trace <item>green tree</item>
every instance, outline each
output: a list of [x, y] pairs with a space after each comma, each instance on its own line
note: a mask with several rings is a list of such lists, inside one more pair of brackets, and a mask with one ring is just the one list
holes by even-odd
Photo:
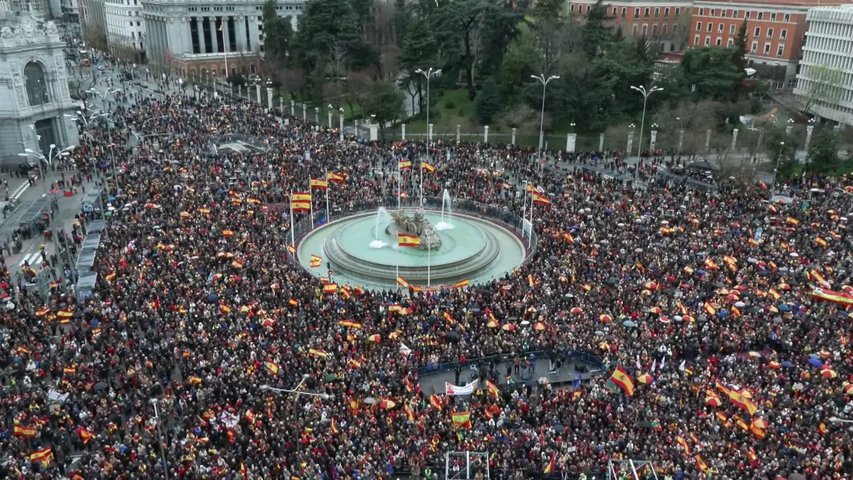
[[583, 44], [582, 46], [584, 54], [591, 58], [596, 57], [604, 53], [606, 47], [613, 37], [613, 33], [611, 28], [608, 23], [610, 19], [607, 13], [607, 7], [603, 5], [601, 0], [599, 0], [587, 12], [583, 29]]
[[523, 16], [523, 10], [512, 0], [504, 0], [496, 8], [492, 8], [488, 15], [484, 18], [481, 36], [482, 45], [479, 55], [479, 74], [484, 75], [492, 75], [498, 70], [510, 43], [518, 33], [517, 25]]
[[279, 66], [285, 66], [287, 62], [293, 34], [289, 18], [283, 18], [278, 16], [276, 10], [276, 0], [266, 0], [263, 6], [263, 16], [265, 58], [270, 61]]
[[384, 141], [384, 128], [387, 122], [396, 122], [403, 114], [403, 106], [404, 94], [393, 83], [385, 81], [375, 81], [369, 85], [362, 98], [361, 106], [366, 115], [375, 115], [375, 120], [380, 126], [380, 135]]
[[530, 75], [534, 74], [538, 53], [535, 42], [535, 37], [527, 23], [521, 22], [517, 28], [519, 33], [509, 45], [501, 63], [498, 79], [500, 94], [504, 99], [518, 99], [519, 87], [529, 82]]
[[810, 171], [820, 174], [835, 174], [840, 173], [839, 171], [841, 164], [838, 154], [838, 139], [836, 133], [832, 129], [826, 128], [820, 128], [815, 131], [808, 152], [806, 168]]
[[689, 49], [682, 59], [681, 66], [685, 80], [691, 87], [695, 84], [695, 90], [700, 97], [721, 100], [734, 100], [738, 97], [742, 81], [745, 77], [745, 72], [739, 65], [740, 54], [736, 48], [708, 47]]
[[495, 116], [499, 113], [502, 107], [500, 96], [498, 92], [497, 85], [493, 78], [489, 77], [484, 83], [477, 97], [475, 107], [479, 121], [483, 124], [490, 124]]
[[465, 83], [469, 93], [469, 97], [473, 99], [475, 94], [474, 86], [475, 36], [479, 31], [484, 17], [493, 16], [498, 8], [486, 0], [457, 0], [446, 5], [440, 10], [444, 24], [444, 31], [451, 34], [447, 38], [461, 48], [456, 63], [464, 73]]

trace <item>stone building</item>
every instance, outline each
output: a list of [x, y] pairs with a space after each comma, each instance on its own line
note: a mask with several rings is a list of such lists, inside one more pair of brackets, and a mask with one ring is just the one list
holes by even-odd
[[78, 133], [75, 119], [63, 116], [67, 114], [74, 115], [78, 108], [70, 97], [63, 42], [55, 24], [50, 21], [44, 22], [36, 19], [25, 12], [7, 12], [0, 15], [0, 157], [4, 166], [8, 168], [25, 163], [27, 159], [17, 155], [27, 148], [47, 155], [51, 144], [61, 147], [78, 144]]

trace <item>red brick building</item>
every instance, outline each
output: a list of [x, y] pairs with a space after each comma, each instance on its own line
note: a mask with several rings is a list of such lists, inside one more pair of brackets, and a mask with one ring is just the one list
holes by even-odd
[[[653, 0], [614, 0], [603, 2], [613, 26], [620, 29], [626, 37], [634, 38], [645, 36], [650, 42], [659, 44], [663, 52], [684, 50], [687, 46], [688, 35], [690, 30], [690, 18], [693, 1]], [[569, 0], [568, 11], [570, 15], [585, 15], [598, 0]]]
[[821, 5], [825, 6], [849, 3], [853, 0], [695, 0], [693, 6], [689, 39], [689, 47], [718, 46], [732, 46], [736, 40], [740, 27], [746, 22], [746, 39], [747, 57], [752, 67], [758, 70], [761, 77], [773, 80], [777, 88], [792, 87], [795, 80], [798, 62], [801, 58], [806, 29], [806, 15], [809, 9]]

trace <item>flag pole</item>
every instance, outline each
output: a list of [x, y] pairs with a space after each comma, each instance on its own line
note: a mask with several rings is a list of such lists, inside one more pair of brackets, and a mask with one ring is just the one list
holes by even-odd
[[423, 159], [420, 164], [420, 206], [422, 209], [423, 205]]
[[290, 195], [290, 210], [291, 232], [291, 244], [295, 249], [295, 230], [293, 206], [293, 193], [291, 190]]
[[309, 202], [309, 206], [312, 229], [312, 231], [314, 227], [314, 223], [313, 202], [313, 194], [312, 190], [310, 186], [310, 178], [309, 180], [309, 195], [311, 199]]
[[532, 222], [533, 214], [533, 209], [534, 205], [531, 197], [530, 210], [530, 215], [529, 213], [530, 221], [529, 220], [530, 224], [531, 225], [529, 234], [528, 235], [528, 249], [532, 248], [532, 236], [533, 226]]
[[526, 203], [527, 199], [527, 182], [525, 179], [522, 186], [523, 198], [522, 222], [521, 227], [521, 234], [522, 240], [524, 237], [524, 221], [526, 217], [527, 211], [527, 207]]
[[431, 287], [431, 242], [429, 242], [428, 245], [428, 272], [427, 287]]
[[328, 224], [330, 221], [329, 195], [328, 173], [327, 170], [325, 173], [326, 183], [325, 195], [326, 203], [326, 223]]
[[398, 182], [398, 210], [401, 210], [401, 174], [400, 163], [399, 159], [397, 159], [398, 165], [398, 173], [397, 178]]
[[395, 235], [397, 236], [396, 240], [396, 255], [395, 253], [396, 272], [395, 283], [397, 291], [399, 291], [400, 285], [398, 281], [396, 280], [400, 278], [399, 269], [399, 254], [400, 250], [399, 239], [399, 231], [395, 229]]

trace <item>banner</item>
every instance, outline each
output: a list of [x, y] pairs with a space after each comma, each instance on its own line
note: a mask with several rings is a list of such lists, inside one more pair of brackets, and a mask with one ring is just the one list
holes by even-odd
[[474, 380], [473, 382], [469, 383], [464, 386], [457, 386], [447, 382], [445, 382], [445, 391], [446, 395], [451, 396], [458, 396], [471, 395], [474, 391], [479, 380]]

